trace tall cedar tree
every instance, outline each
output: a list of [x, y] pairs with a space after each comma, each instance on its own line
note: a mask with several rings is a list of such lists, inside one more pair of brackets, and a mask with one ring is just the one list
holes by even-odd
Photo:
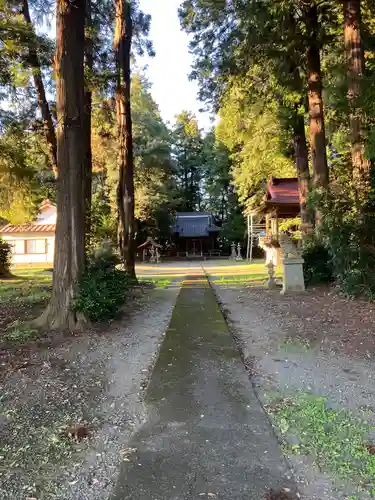
[[92, 115], [92, 83], [91, 81], [94, 61], [93, 46], [92, 6], [92, 0], [86, 0], [86, 18], [85, 41], [85, 78], [84, 105], [84, 154], [85, 198], [85, 227], [86, 249], [89, 247], [89, 239], [91, 224], [92, 181], [92, 152], [91, 137]]
[[361, 93], [361, 80], [364, 70], [364, 55], [361, 38], [361, 0], [350, 0], [343, 2], [344, 12], [344, 38], [347, 57], [348, 91], [348, 99], [350, 110], [351, 150], [352, 154], [353, 177], [355, 189], [359, 198], [366, 199], [368, 193], [370, 182], [370, 162], [366, 160], [364, 143], [362, 137], [362, 129], [363, 125], [362, 120], [361, 111], [358, 106], [358, 99]]
[[313, 174], [313, 183], [315, 187], [320, 187], [327, 188], [329, 181], [328, 167], [326, 149], [326, 142], [323, 105], [322, 90], [322, 72], [321, 70], [320, 43], [318, 39], [319, 23], [318, 14], [318, 5], [311, 4], [305, 11], [305, 15], [308, 32], [307, 61], [308, 102], [309, 114], [309, 126], [311, 154]]
[[[291, 107], [290, 119], [293, 139], [294, 157], [300, 195], [300, 203], [301, 229], [303, 238], [310, 232], [314, 222], [314, 215], [309, 208], [307, 203], [310, 191], [310, 187], [311, 179], [309, 165], [309, 152], [306, 137], [304, 116], [301, 114], [300, 109], [305, 110], [306, 104], [304, 96], [304, 84], [300, 72], [300, 53], [296, 46], [290, 53], [287, 59], [289, 70], [288, 74], [292, 77], [289, 80], [289, 88], [291, 88], [300, 96], [300, 100]], [[289, 12], [290, 29], [296, 32], [296, 20], [293, 14]]]
[[73, 311], [73, 303], [76, 293], [76, 285], [84, 270], [85, 262], [84, 239], [85, 222], [84, 197], [84, 147], [82, 139], [84, 126], [84, 53], [86, 0], [57, 0], [56, 17], [56, 87], [58, 124], [57, 133], [57, 157], [59, 174], [57, 188], [57, 216], [52, 294], [51, 300], [44, 314], [36, 321], [37, 325], [53, 329], [68, 328], [72, 330], [79, 328], [82, 320]]
[[115, 7], [116, 16], [114, 44], [117, 72], [116, 97], [116, 109], [118, 133], [118, 155], [119, 177], [117, 189], [118, 229], [118, 245], [127, 273], [135, 279], [135, 248], [134, 211], [135, 207], [134, 198], [134, 180], [133, 175], [134, 165], [130, 90], [131, 86], [130, 66], [132, 37], [132, 28], [131, 5], [129, 0], [116, 0]]
[[[51, 167], [56, 178], [58, 174], [57, 163], [57, 142], [55, 130], [53, 122], [52, 115], [46, 95], [39, 58], [35, 44], [30, 43], [28, 51], [28, 61], [32, 68], [34, 85], [36, 90], [38, 103], [43, 121], [43, 127], [49, 151], [49, 156]], [[28, 0], [23, 0], [22, 5], [22, 13], [25, 21], [33, 32], [33, 27], [30, 14]]]
[[[260, 64], [267, 58], [272, 61], [277, 81], [272, 98], [277, 100], [285, 115], [290, 116], [287, 128], [292, 130], [297, 174], [301, 193], [301, 213], [303, 221], [302, 230], [307, 229], [311, 224], [311, 217], [308, 212], [306, 200], [308, 196], [310, 181], [310, 174], [308, 166], [308, 153], [303, 116], [299, 116], [299, 107], [305, 108], [305, 87], [301, 76], [302, 62], [302, 51], [307, 39], [301, 42], [299, 26], [291, 5], [286, 5], [283, 9], [275, 8], [274, 2], [253, 2], [245, 4], [237, 3], [226, 4], [227, 15], [215, 1], [205, 2], [198, 0], [184, 0], [179, 12], [183, 28], [193, 36], [190, 46], [195, 56], [195, 64], [192, 76], [200, 82], [201, 97], [208, 102], [219, 103], [231, 74], [247, 74], [253, 64]], [[267, 89], [272, 94], [272, 77], [265, 86], [259, 88], [260, 95]], [[300, 95], [301, 102], [291, 102], [286, 95], [290, 94], [295, 96]], [[289, 46], [289, 52], [284, 51], [286, 42]], [[280, 96], [280, 88], [285, 92], [285, 96]]]
[[308, 147], [307, 147], [305, 130], [304, 117], [296, 112], [293, 122], [293, 139], [295, 162], [299, 188], [300, 194], [300, 203], [302, 230], [303, 235], [309, 232], [312, 224], [312, 218], [307, 205], [308, 195], [309, 197], [310, 181], [310, 176], [308, 156]]

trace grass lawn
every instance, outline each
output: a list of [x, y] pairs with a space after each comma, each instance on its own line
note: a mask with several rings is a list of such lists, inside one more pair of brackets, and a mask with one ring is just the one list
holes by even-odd
[[17, 267], [12, 270], [13, 275], [12, 279], [0, 280], [0, 330], [4, 330], [11, 324], [17, 320], [24, 321], [38, 314], [42, 309], [51, 292], [52, 274], [47, 272], [45, 267], [36, 267], [29, 266], [25, 267]]
[[341, 409], [332, 409], [326, 399], [308, 394], [301, 393], [285, 398], [271, 395], [269, 403], [266, 408], [284, 444], [285, 451], [290, 455], [305, 455], [310, 457], [321, 472], [329, 472], [343, 480], [347, 481], [358, 490], [358, 495], [351, 496], [349, 500], [359, 500], [364, 497], [360, 494], [366, 492], [372, 499], [375, 494], [375, 456], [373, 452], [373, 440], [369, 437], [374, 434], [374, 429], [368, 422], [364, 411], [362, 420], [356, 419], [348, 411]]
[[[245, 284], [254, 285], [259, 285], [264, 283], [268, 278], [267, 270], [264, 261], [258, 261], [256, 262], [238, 266], [230, 266], [223, 268], [206, 268], [206, 272], [211, 280], [219, 284], [234, 284], [241, 285]], [[281, 278], [282, 275], [281, 266], [278, 266], [275, 273], [276, 278]]]
[[171, 276], [166, 277], [164, 276], [157, 277], [153, 276], [142, 276], [137, 279], [141, 283], [150, 283], [156, 287], [156, 288], [163, 289], [167, 288], [177, 277]]
[[[18, 266], [12, 269], [13, 278], [0, 281], [0, 332], [5, 333], [6, 329], [16, 321], [23, 322], [38, 316], [43, 309], [51, 293], [52, 277], [49, 266]], [[150, 282], [157, 288], [163, 289], [169, 286], [177, 276], [140, 276], [139, 282]]]

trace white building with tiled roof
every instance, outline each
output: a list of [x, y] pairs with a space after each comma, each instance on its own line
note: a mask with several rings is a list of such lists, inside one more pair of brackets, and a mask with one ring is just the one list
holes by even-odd
[[47, 199], [41, 206], [37, 218], [34, 222], [15, 225], [9, 224], [0, 228], [0, 238], [12, 245], [13, 259], [13, 264], [37, 264], [52, 263], [54, 257], [56, 218], [56, 206]]

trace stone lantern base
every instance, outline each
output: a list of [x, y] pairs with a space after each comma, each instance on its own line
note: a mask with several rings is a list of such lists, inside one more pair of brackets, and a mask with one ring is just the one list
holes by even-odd
[[301, 293], [305, 292], [305, 287], [303, 270], [303, 266], [304, 260], [300, 257], [293, 258], [284, 258], [283, 263], [283, 287], [281, 293], [282, 294], [297, 293]]

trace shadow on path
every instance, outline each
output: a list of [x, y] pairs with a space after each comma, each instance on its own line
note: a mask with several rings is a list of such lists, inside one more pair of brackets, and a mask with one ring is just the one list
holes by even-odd
[[145, 401], [148, 411], [148, 421], [134, 437], [130, 445], [135, 450], [122, 465], [117, 485], [111, 500], [170, 500], [210, 498], [233, 500], [262, 500], [270, 488], [294, 487], [290, 480], [288, 468], [268, 420], [259, 404], [214, 295], [204, 275], [190, 277], [184, 282], [174, 310], [170, 325], [148, 387]]

